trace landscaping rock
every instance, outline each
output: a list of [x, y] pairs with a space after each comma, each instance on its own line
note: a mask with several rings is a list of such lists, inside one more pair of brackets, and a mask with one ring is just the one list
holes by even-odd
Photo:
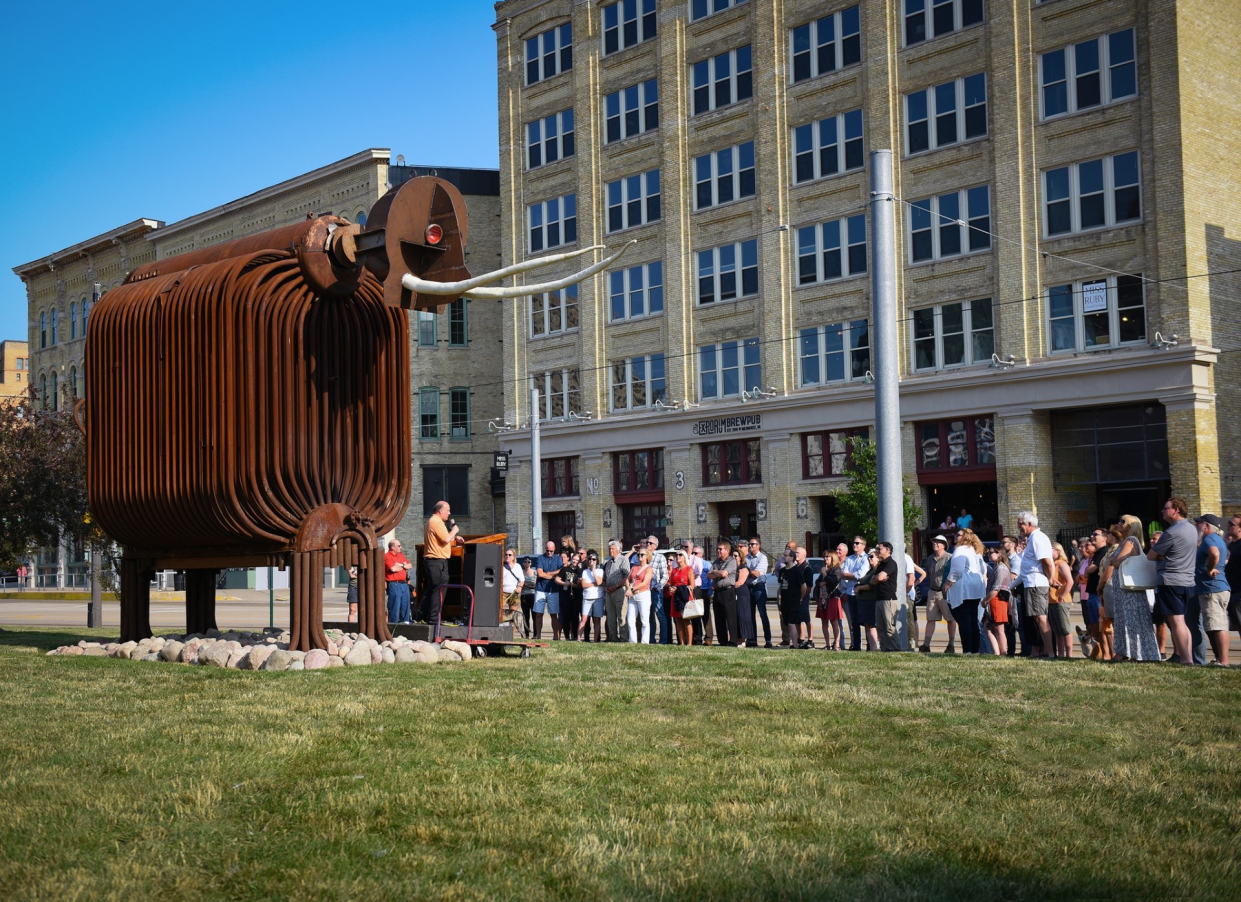
[[196, 641], [192, 641], [182, 647], [178, 659], [182, 664], [197, 665], [199, 662], [199, 651], [202, 646]]
[[160, 650], [160, 654], [164, 661], [173, 662], [179, 660], [182, 651], [185, 646], [182, 642], [176, 640], [172, 640], [165, 643]]
[[383, 650], [378, 644], [369, 644], [369, 649], [371, 656], [371, 663], [374, 664], [384, 663]]
[[203, 665], [223, 668], [228, 666], [228, 662], [232, 651], [228, 643], [222, 642], [216, 642], [199, 650], [198, 659], [199, 663]]
[[403, 645], [394, 651], [394, 663], [414, 663], [422, 660], [418, 654], [409, 646]]
[[239, 666], [239, 669], [255, 671], [260, 670], [268, 657], [275, 651], [274, 647], [263, 644], [264, 645], [255, 645], [250, 648], [249, 652], [244, 658]]
[[153, 651], [137, 659], [146, 662], [161, 662], [163, 660], [158, 652]]
[[339, 653], [339, 648], [333, 640], [329, 639], [326, 650], [326, 654], [330, 656], [335, 656]]
[[433, 643], [419, 640], [410, 643], [408, 647], [414, 651], [427, 663], [437, 663], [439, 656], [439, 647]]
[[343, 660], [345, 665], [352, 666], [361, 666], [373, 664], [370, 646], [359, 642], [346, 654]]
[[329, 657], [329, 669], [333, 668], [342, 667], [346, 665], [343, 659], [339, 657]]
[[307, 653], [304, 662], [304, 669], [311, 670], [326, 669], [329, 665], [329, 658], [332, 657], [331, 650], [331, 645], [328, 650], [320, 649], [315, 649]]
[[442, 644], [443, 647], [457, 653], [461, 660], [466, 661], [471, 660], [472, 656], [471, 647], [466, 643], [454, 640], [445, 640]]
[[93, 646], [90, 646], [84, 649], [82, 653], [85, 656], [107, 656], [108, 652], [102, 647], [97, 645]]
[[289, 664], [287, 669], [290, 671], [299, 671], [305, 669], [304, 661], [299, 660], [295, 660]]
[[79, 656], [84, 653], [84, 649], [79, 646], [70, 646], [65, 649], [63, 653], [69, 656]]
[[395, 662], [395, 654], [391, 648], [383, 648], [381, 651], [381, 662], [385, 664], [391, 664]]
[[437, 660], [438, 663], [456, 663], [462, 660], [459, 654], [454, 650], [447, 648], [442, 648], [438, 651]]
[[267, 658], [263, 664], [262, 669], [269, 671], [286, 671], [294, 659], [291, 654], [286, 650], [277, 648]]

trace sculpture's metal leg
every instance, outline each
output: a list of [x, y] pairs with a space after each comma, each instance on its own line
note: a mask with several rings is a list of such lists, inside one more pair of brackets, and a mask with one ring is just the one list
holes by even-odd
[[327, 638], [322, 626], [322, 594], [323, 571], [326, 560], [326, 551], [310, 551], [290, 553], [290, 650], [310, 651], [314, 648], [327, 648]]
[[359, 620], [358, 631], [381, 642], [392, 638], [387, 623], [386, 588], [383, 569], [383, 552], [377, 548], [360, 548], [358, 555]]
[[206, 633], [209, 629], [217, 629], [215, 604], [216, 580], [218, 571], [213, 569], [186, 570], [186, 633]]
[[151, 573], [146, 566], [146, 562], [125, 556], [122, 560], [121, 571], [121, 641], [137, 641], [152, 636], [150, 622], [150, 583]]

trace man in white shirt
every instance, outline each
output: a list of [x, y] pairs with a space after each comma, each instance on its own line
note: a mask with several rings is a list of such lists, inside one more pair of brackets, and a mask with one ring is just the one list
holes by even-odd
[[851, 637], [850, 651], [861, 651], [861, 626], [858, 620], [856, 594], [858, 582], [867, 575], [870, 568], [868, 557], [866, 553], [867, 543], [862, 536], [855, 536], [852, 542], [852, 553], [843, 561], [840, 589], [850, 627]]
[[769, 569], [768, 558], [761, 549], [761, 540], [757, 535], [749, 540], [747, 553], [745, 557], [746, 566], [750, 574], [748, 583], [751, 595], [753, 624], [750, 636], [755, 637], [748, 642], [752, 646], [757, 646], [757, 617], [761, 615], [765, 639], [765, 647], [772, 648], [771, 627], [767, 609], [767, 601], [765, 577]]
[[[1022, 511], [1018, 517], [1019, 528], [1026, 541], [1026, 546], [1020, 561], [1020, 580], [1024, 590], [1024, 614], [1036, 623], [1042, 638], [1042, 656], [1051, 658], [1053, 648], [1049, 617], [1050, 588], [1054, 580], [1053, 550], [1049, 538], [1039, 529], [1037, 516], [1030, 511]], [[1060, 582], [1054, 582], [1058, 589]]]
[[917, 614], [916, 610], [917, 594], [916, 584], [926, 577], [926, 571], [919, 567], [908, 553], [906, 545], [905, 557], [906, 593], [908, 602], [907, 627], [908, 649], [917, 649]]

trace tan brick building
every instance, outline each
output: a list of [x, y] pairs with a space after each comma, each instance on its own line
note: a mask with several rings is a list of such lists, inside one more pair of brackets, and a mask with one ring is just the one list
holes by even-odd
[[[130, 271], [148, 262], [304, 220], [308, 215], [331, 212], [357, 222], [388, 189], [414, 176], [433, 173], [455, 184], [465, 196], [471, 224], [467, 263], [477, 272], [496, 267], [499, 256], [499, 204], [497, 171], [392, 165], [388, 149], [373, 148], [174, 223], [142, 219], [13, 269], [26, 284], [30, 317], [30, 377], [43, 403], [56, 408], [88, 395], [82, 365], [90, 306], [97, 297], [121, 283]], [[486, 431], [486, 422], [502, 415], [500, 393], [471, 386], [500, 379], [500, 321], [492, 301], [459, 301], [439, 313], [410, 314], [411, 402], [415, 431], [412, 503], [398, 530], [420, 538], [425, 519], [424, 508], [447, 493], [464, 532], [491, 532], [495, 523], [503, 524], [503, 498], [492, 499], [488, 480], [497, 438]], [[48, 585], [83, 584], [86, 564], [72, 551], [40, 560], [37, 580]]]
[[[1150, 520], [1169, 491], [1184, 496], [1193, 510], [1241, 509], [1241, 472], [1220, 450], [1241, 441], [1241, 403], [1217, 386], [1237, 383], [1241, 252], [1240, 82], [1229, 56], [1241, 29], [1226, 5], [1199, 0], [1050, 0], [1003, 4], [981, 0], [837, 0], [507, 0], [496, 5], [504, 264], [552, 251], [637, 241], [619, 265], [576, 288], [510, 305], [505, 331], [520, 338], [505, 359], [505, 415], [528, 425], [530, 386], [542, 390], [543, 534], [573, 533], [591, 545], [652, 531], [671, 540], [762, 532], [772, 544], [793, 536], [818, 546], [839, 531], [831, 492], [842, 484], [843, 438], [872, 427], [869, 151], [891, 147], [894, 164], [904, 466], [930, 526], [966, 507], [984, 535], [1013, 530], [1017, 511], [1034, 508], [1052, 531], [1078, 531], [1126, 511]], [[529, 430], [504, 436], [515, 457], [508, 482], [509, 519], [523, 550], [531, 544]]]
[[0, 400], [7, 401], [24, 396], [29, 390], [29, 361], [28, 342], [17, 340], [0, 341]]

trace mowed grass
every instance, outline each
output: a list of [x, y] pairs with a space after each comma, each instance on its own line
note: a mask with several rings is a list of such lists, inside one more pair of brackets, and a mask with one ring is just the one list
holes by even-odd
[[407, 665], [293, 673], [248, 673], [92, 658], [46, 658], [41, 653], [82, 633], [0, 631], [0, 899], [128, 899], [967, 899], [1234, 898], [1241, 895], [1241, 753], [1241, 672], [1154, 666], [811, 652], [559, 645], [532, 657], [432, 666]]

